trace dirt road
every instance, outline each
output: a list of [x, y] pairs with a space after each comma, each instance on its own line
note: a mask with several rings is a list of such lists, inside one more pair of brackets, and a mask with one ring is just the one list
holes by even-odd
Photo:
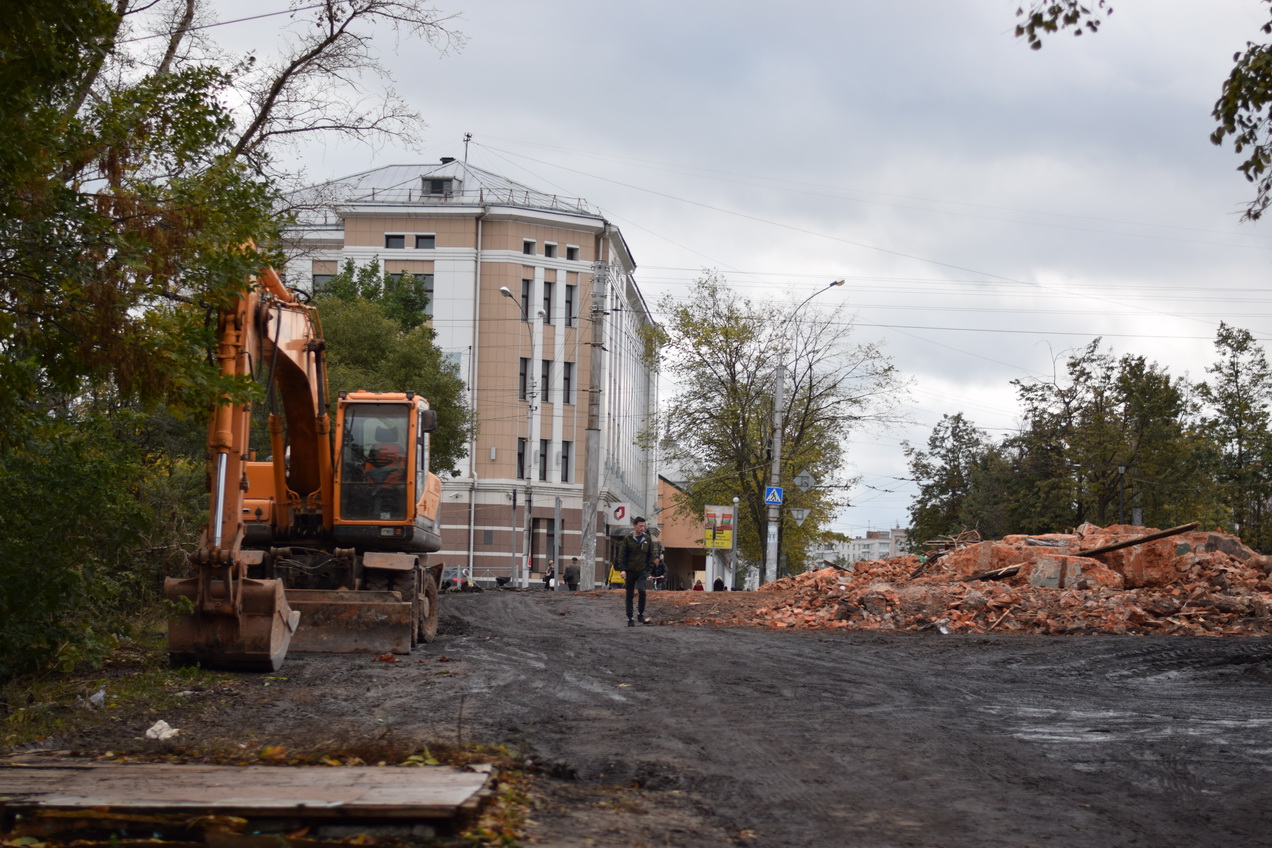
[[[895, 634], [658, 626], [626, 628], [619, 593], [495, 592], [444, 597], [440, 641], [396, 664], [356, 656], [292, 655], [280, 675], [247, 685], [234, 701], [186, 732], [272, 743], [370, 738], [501, 743], [526, 751], [546, 775], [530, 836], [549, 845], [798, 846], [932, 846], [978, 848], [1040, 846], [1194, 846], [1272, 846], [1272, 641], [1257, 639], [942, 636], [937, 632]], [[653, 594], [654, 620], [674, 616], [667, 598]]]
[[[461, 658], [455, 689], [467, 693], [464, 712], [480, 717], [481, 732], [525, 741], [559, 772], [587, 784], [641, 784], [654, 804], [665, 790], [679, 790], [672, 804], [699, 833], [672, 834], [671, 845], [718, 844], [723, 835], [757, 845], [984, 846], [1272, 846], [1272, 643], [1267, 641], [1123, 638], [949, 637], [938, 635], [775, 632], [749, 628], [623, 627], [618, 593], [597, 597], [520, 592], [446, 598], [446, 651]], [[566, 835], [556, 823], [543, 817], [556, 838]]]

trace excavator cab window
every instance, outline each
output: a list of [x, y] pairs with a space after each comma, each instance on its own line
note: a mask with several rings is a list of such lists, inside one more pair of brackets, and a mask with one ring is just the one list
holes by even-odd
[[341, 448], [341, 516], [344, 520], [403, 521], [408, 515], [407, 466], [406, 449], [410, 408], [401, 404], [359, 404], [345, 408], [344, 443]]

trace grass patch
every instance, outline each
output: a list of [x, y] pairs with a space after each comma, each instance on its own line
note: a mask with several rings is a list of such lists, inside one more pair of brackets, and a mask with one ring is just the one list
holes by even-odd
[[0, 689], [0, 748], [11, 749], [36, 743], [55, 735], [91, 727], [111, 720], [118, 715], [164, 711], [181, 703], [191, 694], [233, 682], [232, 675], [193, 667], [171, 667], [168, 660], [166, 634], [151, 627], [134, 638], [116, 637], [113, 650], [98, 663], [79, 662], [71, 671], [51, 671], [35, 676], [11, 681]]

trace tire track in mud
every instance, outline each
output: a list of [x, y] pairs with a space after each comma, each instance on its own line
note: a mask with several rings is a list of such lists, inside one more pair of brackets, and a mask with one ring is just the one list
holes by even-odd
[[[1267, 765], [1272, 740], [1272, 644], [1265, 640], [1072, 637], [942, 637], [935, 634], [776, 632], [752, 628], [624, 627], [621, 594], [493, 593], [455, 599], [443, 605], [443, 634], [455, 623], [454, 652], [466, 655], [469, 709], [480, 710], [490, 728], [515, 733], [560, 772], [594, 784], [630, 784], [688, 792], [727, 829], [753, 832], [756, 845], [821, 844], [1015, 846], [1046, 841], [1071, 846], [1272, 844]], [[650, 610], [657, 619], [658, 595], [651, 592]]]

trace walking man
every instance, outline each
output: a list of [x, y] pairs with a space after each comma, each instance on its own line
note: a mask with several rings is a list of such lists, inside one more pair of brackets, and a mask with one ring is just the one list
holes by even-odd
[[564, 571], [564, 579], [568, 589], [571, 592], [577, 592], [579, 588], [580, 572], [579, 562], [577, 557], [572, 557], [570, 563], [566, 567]]
[[[634, 528], [632, 533], [626, 536], [620, 544], [618, 560], [618, 568], [625, 582], [627, 623], [629, 627], [634, 626], [636, 619], [643, 624], [649, 623], [645, 616], [647, 580], [654, 555], [652, 541], [646, 533], [646, 520], [638, 515], [633, 521]], [[633, 620], [633, 593], [639, 591], [638, 618]]]

